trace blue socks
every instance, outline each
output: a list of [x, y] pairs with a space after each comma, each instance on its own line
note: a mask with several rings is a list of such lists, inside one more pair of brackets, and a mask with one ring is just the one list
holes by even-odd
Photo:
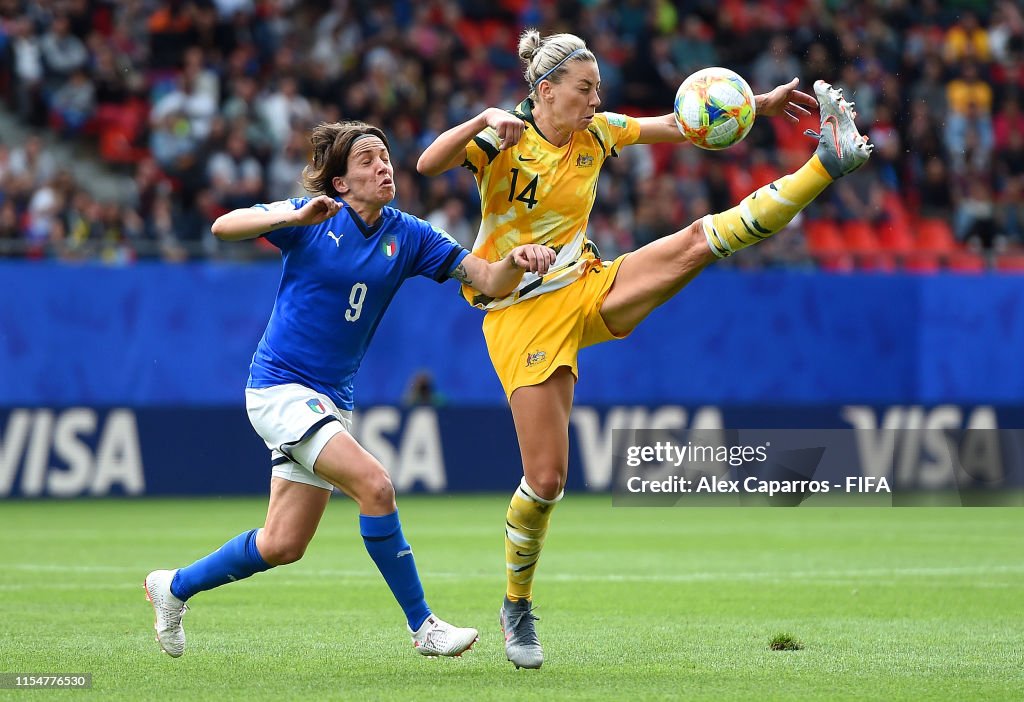
[[[409, 627], [415, 632], [431, 613], [426, 601], [410, 546], [403, 535], [397, 511], [385, 516], [359, 516], [360, 530], [366, 549], [382, 575], [405, 614]], [[177, 571], [171, 583], [171, 594], [184, 601], [196, 594], [267, 570], [272, 567], [264, 561], [256, 546], [256, 533], [255, 529], [236, 536], [216, 551]]]
[[199, 592], [212, 589], [230, 582], [247, 578], [257, 573], [265, 571], [272, 567], [264, 561], [256, 546], [257, 529], [239, 535], [227, 542], [216, 551], [186, 567], [179, 569], [174, 576], [170, 588], [173, 595], [184, 601]]
[[416, 632], [431, 613], [427, 605], [410, 546], [403, 535], [397, 511], [391, 514], [382, 516], [359, 515], [360, 530], [366, 549], [387, 583], [406, 616], [409, 628]]

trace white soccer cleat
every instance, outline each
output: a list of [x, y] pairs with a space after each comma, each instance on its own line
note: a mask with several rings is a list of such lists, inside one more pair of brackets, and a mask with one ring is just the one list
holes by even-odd
[[413, 644], [419, 654], [426, 656], [436, 656], [459, 657], [470, 648], [478, 639], [478, 631], [473, 628], [463, 628], [454, 626], [438, 618], [434, 615], [430, 615], [416, 632], [409, 629], [412, 638]]
[[185, 603], [172, 594], [170, 585], [177, 570], [156, 570], [147, 575], [144, 584], [147, 599], [152, 603], [155, 613], [155, 623], [156, 639], [163, 651], [173, 657], [180, 657], [184, 652], [186, 641], [181, 621], [183, 614], [189, 609]]
[[818, 102], [820, 115], [820, 133], [809, 129], [805, 133], [818, 140], [817, 156], [833, 180], [849, 174], [861, 167], [870, 157], [873, 147], [869, 142], [867, 136], [860, 134], [854, 120], [857, 114], [853, 109], [854, 104], [843, 97], [842, 89], [832, 87], [829, 83], [819, 80], [814, 83], [814, 91]]

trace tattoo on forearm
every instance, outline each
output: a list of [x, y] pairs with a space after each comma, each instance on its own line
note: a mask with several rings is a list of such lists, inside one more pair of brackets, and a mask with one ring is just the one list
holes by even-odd
[[275, 223], [271, 225], [271, 229], [276, 229], [283, 226], [287, 224], [287, 220], [282, 220], [280, 221]]
[[472, 285], [473, 283], [468, 274], [463, 263], [460, 263], [455, 270], [451, 273], [451, 277], [467, 285]]

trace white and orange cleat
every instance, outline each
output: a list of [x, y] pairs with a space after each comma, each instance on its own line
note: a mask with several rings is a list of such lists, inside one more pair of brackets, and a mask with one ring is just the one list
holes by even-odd
[[436, 656], [459, 657], [465, 652], [469, 650], [478, 639], [478, 631], [473, 628], [463, 628], [452, 625], [431, 614], [423, 623], [416, 632], [407, 627], [412, 637], [413, 644], [419, 654], [426, 656]]
[[144, 582], [147, 599], [152, 603], [155, 613], [155, 623], [156, 639], [163, 651], [172, 657], [178, 658], [184, 653], [186, 641], [181, 619], [188, 608], [185, 602], [173, 595], [170, 585], [177, 570], [157, 570], [148, 574]]

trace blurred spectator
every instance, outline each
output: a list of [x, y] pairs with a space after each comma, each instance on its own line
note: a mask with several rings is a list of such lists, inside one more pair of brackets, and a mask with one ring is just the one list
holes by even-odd
[[64, 84], [54, 94], [51, 106], [60, 128], [65, 135], [74, 135], [80, 132], [94, 113], [96, 105], [94, 84], [84, 70], [75, 70]]
[[937, 114], [943, 114], [947, 107], [947, 89], [944, 77], [944, 68], [940, 58], [933, 56], [926, 59], [924, 63], [922, 76], [915, 82], [910, 91], [910, 98], [915, 103], [922, 103], [926, 105]]
[[965, 115], [972, 105], [984, 113], [988, 113], [992, 110], [993, 98], [992, 86], [981, 77], [978, 64], [973, 61], [967, 61], [959, 66], [959, 75], [950, 81], [947, 86], [947, 97], [949, 110], [956, 115]]
[[43, 80], [45, 75], [40, 41], [33, 31], [32, 25], [28, 18], [15, 18], [10, 24], [13, 59], [13, 77], [16, 83], [15, 92], [17, 114], [25, 121], [34, 125], [43, 124]]
[[962, 194], [954, 214], [954, 231], [958, 239], [986, 249], [995, 248], [1002, 243], [1002, 237], [998, 236], [996, 217], [996, 209], [991, 185], [986, 173], [972, 171], [965, 174], [962, 185]]
[[1011, 0], [1001, 0], [995, 3], [988, 33], [988, 42], [992, 59], [998, 63], [1003, 63], [1009, 60], [1012, 52], [1019, 52], [1024, 41], [1024, 16], [1020, 7]]
[[56, 163], [52, 154], [45, 149], [42, 141], [37, 135], [28, 138], [24, 145], [16, 147], [10, 152], [9, 167], [9, 173], [16, 190], [29, 190], [43, 186], [56, 174]]
[[948, 154], [954, 171], [961, 172], [969, 167], [982, 171], [988, 171], [993, 147], [993, 133], [992, 122], [988, 113], [975, 103], [970, 103], [965, 114], [948, 114], [945, 137]]
[[1019, 97], [1015, 96], [1005, 101], [1001, 109], [997, 112], [992, 121], [994, 146], [997, 151], [1006, 148], [1010, 143], [1013, 134], [1024, 134], [1024, 114], [1021, 110]]
[[261, 99], [261, 109], [276, 146], [284, 146], [293, 128], [308, 129], [313, 121], [313, 111], [307, 99], [298, 93], [298, 84], [293, 76], [284, 76], [279, 81], [275, 91]]
[[0, 204], [0, 256], [10, 256], [22, 254], [20, 249], [21, 237], [17, 211], [13, 200], [7, 200]]
[[921, 217], [939, 219], [951, 221], [954, 206], [952, 182], [944, 161], [940, 156], [936, 155], [927, 160], [924, 170], [924, 176], [918, 188], [919, 205], [918, 210]]
[[158, 4], [154, 11], [149, 15], [147, 25], [149, 41], [149, 61], [152, 68], [165, 69], [180, 65], [182, 53], [193, 37], [193, 19], [196, 9], [194, 4], [185, 0], [167, 0]]
[[162, 259], [169, 262], [178, 262], [186, 260], [188, 256], [177, 235], [178, 228], [173, 217], [173, 209], [170, 197], [164, 194], [154, 200], [146, 231], [146, 238], [155, 245], [157, 251]]
[[58, 14], [53, 19], [50, 29], [42, 38], [41, 47], [43, 58], [45, 62], [50, 81], [50, 87], [55, 90], [66, 81], [72, 73], [85, 67], [88, 60], [88, 54], [85, 46], [79, 38], [70, 33], [70, 24], [66, 15]]
[[972, 12], [964, 12], [960, 17], [958, 22], [951, 27], [947, 33], [943, 49], [945, 60], [951, 65], [956, 65], [968, 61], [988, 62], [990, 57], [988, 32], [980, 26], [977, 15]]
[[294, 197], [302, 197], [305, 193], [296, 174], [300, 174], [308, 162], [309, 151], [307, 134], [304, 130], [294, 129], [286, 146], [271, 160], [267, 173], [267, 200], [272, 201], [279, 201]]
[[200, 87], [201, 75], [195, 71], [181, 74], [174, 88], [158, 100], [153, 106], [151, 114], [151, 123], [156, 124], [165, 123], [168, 117], [174, 117], [172, 130], [177, 134], [184, 136], [196, 146], [208, 136], [213, 118], [217, 113], [217, 103], [214, 96]]
[[424, 370], [417, 373], [410, 379], [408, 387], [403, 395], [402, 404], [408, 407], [425, 406], [443, 406], [446, 402], [444, 396], [437, 391], [433, 375], [428, 371]]
[[885, 205], [885, 191], [876, 161], [873, 157], [862, 169], [867, 177], [853, 178], [844, 178], [833, 185], [831, 200], [836, 209], [836, 218], [841, 221], [865, 221], [876, 224], [885, 221], [887, 216]]
[[428, 214], [426, 220], [436, 227], [445, 231], [464, 247], [472, 251], [476, 233], [470, 226], [463, 201], [457, 197], [449, 197], [444, 202], [441, 207]]
[[263, 170], [261, 164], [250, 154], [244, 132], [231, 131], [228, 135], [225, 148], [210, 157], [207, 168], [207, 175], [212, 197], [217, 206], [226, 211], [250, 206], [263, 200]]
[[[37, 136], [0, 150], [0, 241], [21, 238], [15, 248], [33, 255], [125, 261], [156, 256], [171, 261], [206, 255], [255, 256], [263, 249], [237, 246], [223, 252], [208, 232], [209, 222], [241, 191], [263, 191], [257, 199], [279, 199], [300, 194], [295, 177], [308, 152], [307, 129], [319, 120], [364, 119], [380, 124], [390, 137], [400, 205], [469, 241], [478, 227], [479, 204], [471, 176], [461, 170], [424, 180], [413, 169], [420, 151], [443, 130], [490, 105], [510, 109], [525, 96], [514, 45], [524, 22], [540, 24], [541, 32], [570, 31], [584, 35], [600, 60], [603, 110], [664, 115], [683, 76], [708, 65], [728, 65], [761, 91], [799, 75], [806, 90], [820, 77], [842, 86], [877, 145], [872, 165], [808, 214], [878, 221], [895, 209], [953, 219], [979, 241], [997, 242], [996, 232], [1022, 233], [1019, 133], [1024, 132], [1024, 20], [1020, 1], [942, 3], [937, 0], [790, 2], [627, 0], [617, 3], [487, 3], [447, 0], [412, 3], [292, 0], [99, 0], [0, 2], [0, 94], [22, 122], [37, 129], [59, 126], [86, 162], [97, 149], [109, 163], [134, 173], [134, 187], [125, 188], [117, 203], [99, 202], [57, 170], [53, 155]], [[689, 148], [630, 147], [606, 165], [589, 233], [608, 257], [669, 233], [702, 208], [721, 210], [735, 204], [737, 193], [810, 152], [800, 135], [800, 128], [780, 121], [758, 126], [743, 144], [718, 158]], [[747, 256], [739, 265], [801, 264], [802, 240], [795, 224], [792, 241]]]
[[1024, 130], [1009, 131], [1006, 142], [997, 150], [996, 173], [1001, 182], [1001, 188], [1003, 195], [1000, 205], [1000, 220], [1006, 233], [1014, 238], [1020, 243], [1024, 243]]
[[231, 87], [232, 93], [225, 103], [221, 113], [229, 123], [236, 123], [239, 119], [244, 120], [246, 140], [254, 152], [264, 157], [272, 152], [274, 144], [274, 134], [264, 110], [260, 109], [258, 97], [258, 84], [254, 78], [244, 75], [235, 79]]
[[[698, 15], [692, 14], [687, 16], [671, 40], [671, 51], [673, 60], [681, 75], [685, 77], [696, 71], [706, 67], [718, 65], [719, 61], [714, 45], [710, 40], [712, 36], [712, 32]], [[596, 47], [598, 57], [604, 56], [607, 51], [600, 47]]]
[[791, 53], [789, 40], [783, 33], [773, 36], [765, 50], [758, 56], [753, 65], [751, 73], [753, 86], [756, 92], [762, 92], [789, 81], [800, 75], [800, 64], [796, 57]]

